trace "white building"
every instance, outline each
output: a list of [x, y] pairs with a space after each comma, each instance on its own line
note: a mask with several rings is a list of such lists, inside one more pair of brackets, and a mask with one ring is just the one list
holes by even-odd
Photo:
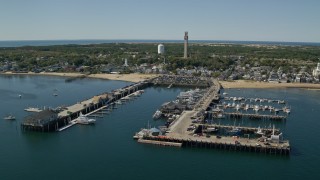
[[164, 45], [163, 44], [159, 44], [158, 47], [158, 54], [159, 54], [163, 55], [165, 51], [164, 50]]

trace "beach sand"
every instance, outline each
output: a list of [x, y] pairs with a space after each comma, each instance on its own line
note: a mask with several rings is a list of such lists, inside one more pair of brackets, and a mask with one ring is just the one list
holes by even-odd
[[[159, 76], [158, 75], [152, 74], [145, 74], [134, 73], [130, 74], [91, 74], [86, 77], [93, 78], [95, 78], [112, 80], [116, 80], [133, 82], [137, 82], [141, 81], [155, 77]], [[55, 72], [51, 73], [47, 72], [35, 73], [30, 72], [28, 73], [18, 73], [6, 72], [0, 74], [7, 75], [37, 75], [52, 76], [71, 77], [83, 76], [85, 74], [77, 73], [57, 73]]]
[[[313, 90], [320, 90], [320, 84], [304, 83], [276, 83], [262, 82], [243, 80], [238, 80], [234, 81], [219, 81], [223, 88], [240, 88], [238, 89], [247, 88], [303, 88]], [[112, 80], [116, 80], [132, 82], [137, 82], [159, 76], [160, 75], [152, 74], [145, 74], [134, 73], [130, 74], [91, 74], [86, 77], [92, 78], [96, 78]], [[52, 76], [73, 77], [82, 76], [85, 74], [77, 73], [57, 73], [55, 72], [51, 73], [47, 72], [35, 73], [31, 72], [27, 73], [18, 73], [7, 72], [3, 73], [0, 73], [0, 74], [9, 75], [19, 74], [28, 75], [43, 75]]]
[[304, 83], [275, 83], [263, 82], [251, 81], [241, 80], [238, 80], [234, 81], [219, 81], [222, 86], [222, 87], [227, 88], [302, 88], [315, 90], [320, 89], [320, 84]]

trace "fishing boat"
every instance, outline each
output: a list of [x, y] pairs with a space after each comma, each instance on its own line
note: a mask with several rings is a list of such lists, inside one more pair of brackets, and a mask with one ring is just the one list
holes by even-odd
[[2, 119], [7, 120], [15, 120], [16, 118], [14, 116], [10, 115], [6, 116]]
[[93, 124], [97, 121], [95, 119], [91, 119], [84, 115], [80, 112], [80, 116], [78, 117], [76, 121], [78, 124], [82, 124], [86, 125], [91, 124]]

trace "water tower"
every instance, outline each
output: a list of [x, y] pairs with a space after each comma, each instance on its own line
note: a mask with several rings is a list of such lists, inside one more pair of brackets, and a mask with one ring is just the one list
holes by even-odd
[[163, 44], [159, 44], [158, 47], [158, 54], [159, 54], [163, 55], [164, 53], [164, 45]]

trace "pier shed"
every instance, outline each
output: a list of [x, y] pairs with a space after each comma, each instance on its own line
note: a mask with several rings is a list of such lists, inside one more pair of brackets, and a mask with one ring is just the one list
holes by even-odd
[[51, 131], [54, 127], [57, 119], [58, 119], [58, 113], [54, 111], [50, 110], [42, 110], [44, 111], [34, 113], [24, 118], [23, 122], [22, 122], [21, 126], [23, 130], [41, 131], [43, 132], [47, 131]]

